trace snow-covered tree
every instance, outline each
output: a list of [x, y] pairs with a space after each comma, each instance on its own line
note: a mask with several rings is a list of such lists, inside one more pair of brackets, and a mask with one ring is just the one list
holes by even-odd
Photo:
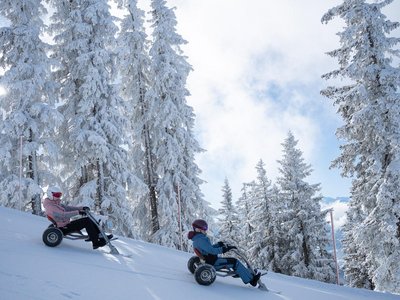
[[[345, 270], [351, 284], [397, 293], [400, 293], [400, 248], [397, 226], [400, 215], [400, 188], [399, 184], [400, 174], [400, 137], [399, 130], [400, 96], [399, 92], [400, 68], [392, 66], [392, 57], [399, 57], [399, 51], [394, 47], [400, 43], [400, 38], [389, 37], [390, 32], [399, 27], [399, 23], [387, 20], [381, 9], [394, 1], [387, 0], [368, 3], [364, 0], [345, 0], [343, 3], [331, 9], [323, 16], [322, 21], [326, 23], [337, 17], [342, 18], [347, 26], [339, 33], [341, 47], [327, 54], [339, 60], [340, 68], [324, 75], [325, 79], [338, 78], [346, 80], [347, 84], [338, 87], [332, 86], [325, 89], [322, 94], [333, 100], [345, 124], [337, 130], [337, 136], [344, 140], [339, 157], [333, 162], [333, 166], [341, 168], [343, 175], [353, 177], [351, 214], [356, 213], [357, 217], [347, 219], [351, 223], [346, 228], [347, 244], [344, 245], [346, 255], [358, 256]], [[366, 279], [365, 270], [369, 271]], [[345, 262], [350, 262], [348, 256]]]
[[305, 180], [312, 172], [311, 166], [305, 163], [300, 150], [296, 148], [297, 142], [290, 131], [283, 144], [283, 156], [282, 160], [278, 161], [280, 165], [279, 171], [280, 175], [277, 180], [280, 192], [279, 200], [285, 202], [280, 204], [283, 208], [281, 217], [282, 225], [281, 231], [286, 242], [286, 247], [280, 263], [281, 271], [286, 274], [329, 282], [334, 282], [335, 278], [334, 267], [334, 262], [331, 255], [327, 252], [327, 248], [329, 241], [325, 218], [326, 214], [321, 212], [320, 203], [322, 197], [314, 195], [320, 190], [319, 184], [309, 184]]
[[[134, 206], [133, 213], [136, 226], [135, 230], [143, 239], [150, 235], [152, 231], [151, 221], [157, 221], [156, 198], [155, 188], [156, 178], [153, 153], [151, 151], [149, 126], [147, 122], [151, 121], [149, 110], [150, 108], [146, 101], [146, 92], [149, 86], [148, 76], [150, 61], [148, 54], [148, 42], [144, 27], [144, 12], [138, 6], [136, 0], [119, 0], [118, 4], [125, 14], [121, 21], [117, 51], [118, 56], [117, 67], [119, 71], [120, 85], [120, 94], [126, 102], [129, 125], [128, 136], [129, 134], [129, 148], [130, 160], [134, 169], [138, 171], [138, 174], [146, 185], [148, 189], [144, 195], [138, 195], [134, 189], [131, 189], [130, 197], [134, 199]], [[154, 223], [154, 227], [158, 229], [158, 223]], [[149, 196], [152, 201], [147, 201]], [[149, 218], [149, 214], [153, 215]]]
[[41, 214], [41, 198], [42, 186], [52, 180], [52, 167], [50, 163], [57, 157], [58, 149], [53, 142], [54, 130], [63, 118], [54, 108], [54, 84], [51, 79], [51, 62], [46, 53], [49, 49], [48, 45], [41, 40], [40, 35], [45, 27], [41, 18], [47, 11], [40, 0], [16, 0], [14, 1], [2, 1], [0, 8], [0, 14], [8, 20], [9, 26], [0, 28], [0, 66], [1, 70], [0, 85], [8, 92], [0, 97], [0, 110], [2, 114], [0, 126], [0, 204], [24, 210], [30, 210], [35, 214]]
[[229, 182], [226, 177], [222, 189], [223, 195], [223, 199], [221, 202], [221, 207], [219, 210], [219, 231], [218, 235], [220, 240], [233, 245], [238, 245], [240, 236], [239, 234], [240, 230], [238, 226], [239, 226], [239, 222], [237, 212], [233, 202], [232, 191], [230, 187]]
[[344, 255], [344, 263], [345, 278], [348, 284], [353, 287], [362, 288], [373, 289], [373, 285], [372, 281], [369, 277], [368, 271], [369, 267], [366, 259], [367, 253], [367, 249], [363, 247], [359, 247], [355, 238], [356, 234], [352, 227], [361, 224], [365, 218], [365, 216], [356, 200], [356, 197], [352, 197], [352, 201], [349, 202], [349, 207], [346, 213], [347, 221], [343, 227], [343, 238], [342, 242]]
[[240, 226], [238, 246], [241, 249], [248, 249], [250, 244], [250, 236], [254, 229], [253, 225], [251, 223], [250, 216], [252, 209], [252, 199], [253, 199], [252, 195], [253, 187], [254, 183], [243, 183], [241, 191], [241, 195], [236, 203], [238, 218]]
[[[151, 23], [153, 28], [150, 55], [151, 61], [149, 78], [151, 85], [146, 95], [147, 115], [149, 135], [150, 140], [147, 145], [151, 148], [151, 152], [154, 162], [152, 171], [155, 175], [151, 187], [155, 187], [157, 198], [156, 208], [150, 207], [158, 212], [152, 211], [152, 217], [158, 219], [154, 223], [151, 241], [173, 247], [179, 247], [182, 242], [181, 232], [191, 229], [191, 222], [202, 212], [207, 211], [206, 203], [203, 199], [199, 186], [202, 182], [199, 178], [200, 170], [195, 163], [194, 155], [202, 150], [193, 135], [194, 119], [193, 109], [185, 102], [189, 93], [185, 86], [187, 77], [191, 69], [182, 53], [181, 46], [186, 42], [176, 31], [176, 19], [173, 9], [168, 8], [164, 0], [151, 0], [152, 16]], [[187, 239], [183, 239], [183, 246], [186, 250], [187, 244]], [[158, 224], [159, 229], [155, 228], [154, 224]], [[203, 214], [201, 218], [207, 218]]]
[[273, 234], [275, 226], [274, 221], [274, 212], [276, 205], [272, 202], [273, 199], [271, 191], [271, 181], [267, 178], [264, 161], [260, 160], [256, 166], [257, 174], [257, 178], [253, 185], [252, 201], [253, 205], [251, 209], [251, 223], [254, 227], [253, 231], [250, 235], [251, 240], [250, 245], [251, 260], [260, 268], [268, 269], [274, 253], [275, 236]]
[[54, 58], [60, 61], [54, 76], [60, 85], [60, 109], [65, 119], [60, 132], [59, 140], [62, 145], [63, 163], [62, 175], [64, 182], [75, 202], [83, 203], [108, 216], [112, 219], [118, 232], [129, 236], [133, 235], [132, 205], [127, 200], [126, 190], [128, 184], [140, 184], [130, 168], [126, 147], [127, 140], [126, 136], [127, 120], [125, 114], [126, 108], [113, 83], [115, 62], [112, 48], [116, 43], [115, 37], [117, 30], [114, 20], [109, 11], [109, 7], [106, 0], [87, 0], [65, 1], [52, 0], [55, 11], [52, 17], [51, 33], [54, 34]]
[[268, 269], [274, 272], [278, 273], [282, 273], [281, 266], [281, 257], [283, 257], [285, 252], [284, 251], [287, 245], [287, 241], [285, 238], [286, 233], [284, 225], [285, 218], [284, 220], [286, 210], [285, 201], [281, 201], [281, 195], [278, 186], [274, 184], [271, 189], [271, 203], [273, 204], [273, 208], [271, 210], [271, 225], [269, 231], [270, 236], [269, 239], [270, 244], [269, 247], [268, 260], [269, 262]]

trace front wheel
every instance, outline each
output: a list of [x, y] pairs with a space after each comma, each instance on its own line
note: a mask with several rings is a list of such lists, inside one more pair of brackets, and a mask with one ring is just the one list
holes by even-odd
[[50, 227], [46, 229], [43, 234], [42, 239], [45, 244], [50, 247], [54, 247], [58, 246], [61, 242], [63, 238], [63, 234], [61, 230], [58, 228], [54, 227]]
[[207, 264], [203, 264], [196, 269], [194, 273], [195, 279], [198, 284], [207, 286], [210, 285], [215, 281], [216, 277], [216, 273], [215, 268], [211, 265]]
[[192, 256], [189, 260], [187, 264], [188, 270], [193, 274], [195, 271], [197, 267], [200, 263], [200, 258], [197, 256]]

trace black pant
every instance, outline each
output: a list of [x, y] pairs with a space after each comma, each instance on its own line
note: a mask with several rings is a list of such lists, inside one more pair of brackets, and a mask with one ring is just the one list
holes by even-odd
[[65, 235], [66, 234], [73, 232], [79, 231], [84, 228], [85, 228], [91, 241], [95, 242], [99, 240], [99, 234], [100, 232], [97, 226], [88, 217], [84, 217], [84, 218], [77, 219], [72, 221], [68, 224], [62, 229]]

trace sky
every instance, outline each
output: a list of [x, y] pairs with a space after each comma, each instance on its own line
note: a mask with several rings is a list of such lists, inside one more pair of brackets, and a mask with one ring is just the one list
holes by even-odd
[[27, 213], [0, 206], [0, 289], [1, 300], [63, 300], [67, 299], [78, 300], [106, 299], [179, 300], [221, 300], [246, 299], [259, 300], [263, 299], [274, 300], [398, 300], [399, 295], [369, 291], [282, 275], [270, 272], [262, 278], [263, 283], [273, 291], [266, 292], [242, 283], [241, 279], [217, 277], [211, 286], [199, 286], [187, 268], [187, 262], [193, 254], [179, 251], [160, 246], [122, 237], [112, 242], [121, 255], [109, 254], [110, 250], [107, 246], [93, 251], [90, 244], [80, 240], [75, 241], [64, 239], [60, 245], [54, 248], [46, 247], [42, 241], [42, 234], [50, 223], [47, 219]]
[[[327, 24], [320, 23], [323, 14], [343, 1], [337, 0], [283, 0], [277, 1], [249, 0], [167, 0], [168, 7], [176, 7], [177, 31], [188, 43], [182, 48], [193, 68], [186, 84], [191, 94], [187, 101], [196, 114], [196, 136], [205, 152], [197, 156], [197, 163], [202, 171], [201, 178], [206, 181], [201, 187], [207, 201], [214, 207], [219, 207], [222, 200], [222, 188], [225, 177], [229, 181], [235, 202], [240, 196], [242, 184], [256, 179], [255, 167], [260, 158], [264, 161], [268, 177], [274, 182], [278, 174], [278, 160], [282, 158], [282, 144], [290, 129], [299, 141], [298, 147], [302, 150], [305, 161], [311, 165], [314, 171], [307, 181], [321, 184], [321, 195], [331, 197], [350, 196], [351, 179], [340, 177], [340, 169], [330, 169], [331, 162], [340, 154], [339, 145], [335, 132], [342, 122], [330, 100], [320, 95], [320, 90], [329, 85], [320, 76], [337, 68], [337, 61], [324, 53], [341, 47], [336, 33], [344, 27], [344, 21], [337, 19]], [[395, 1], [383, 11], [391, 21], [400, 21], [400, 1]], [[148, 11], [148, 0], [138, 0], [139, 6]], [[400, 36], [399, 30], [395, 33]]]

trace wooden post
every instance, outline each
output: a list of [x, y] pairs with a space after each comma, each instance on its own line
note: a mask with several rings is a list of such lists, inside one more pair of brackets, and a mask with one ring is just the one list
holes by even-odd
[[340, 285], [339, 284], [339, 271], [337, 259], [336, 249], [336, 245], [334, 229], [333, 212], [333, 208], [332, 208], [329, 210], [330, 214], [331, 223], [332, 239], [333, 247], [334, 257], [336, 268], [336, 284]]

